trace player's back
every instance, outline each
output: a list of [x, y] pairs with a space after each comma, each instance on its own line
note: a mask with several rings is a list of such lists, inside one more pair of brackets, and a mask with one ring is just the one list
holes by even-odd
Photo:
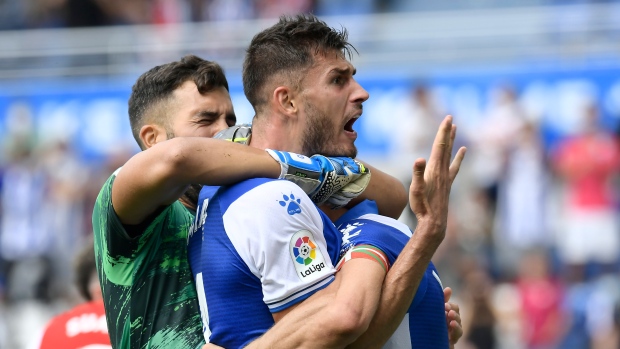
[[195, 228], [190, 230], [189, 249], [190, 264], [195, 277], [206, 340], [229, 349], [241, 348], [264, 333], [274, 324], [272, 314], [302, 301], [318, 290], [328, 285], [333, 279], [334, 270], [333, 265], [339, 253], [341, 235], [323, 213], [319, 211], [302, 190], [291, 182], [269, 179], [252, 179], [227, 187], [222, 187], [214, 194], [212, 189], [204, 188], [200, 195]]
[[[449, 348], [448, 331], [445, 315], [443, 288], [435, 266], [431, 262], [427, 268], [412, 302], [401, 324], [393, 335], [383, 347], [385, 349], [404, 349], [408, 348], [435, 349]], [[352, 209], [335, 223], [343, 234], [343, 241], [341, 256], [354, 246], [361, 245], [372, 245], [382, 250], [392, 265], [408, 241], [412, 234], [410, 230], [406, 225], [391, 218], [378, 215], [376, 206], [373, 202], [365, 201]]]

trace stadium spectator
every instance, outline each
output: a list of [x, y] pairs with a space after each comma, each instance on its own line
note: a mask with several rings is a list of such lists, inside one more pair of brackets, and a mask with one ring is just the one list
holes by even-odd
[[519, 277], [516, 284], [521, 301], [522, 327], [524, 343], [528, 349], [536, 349], [555, 348], [564, 332], [565, 324], [565, 317], [562, 309], [564, 289], [552, 276], [547, 254], [543, 251], [534, 250], [529, 252], [520, 260]]
[[294, 15], [300, 13], [308, 13], [312, 11], [313, 7], [313, 0], [257, 0], [255, 1], [257, 13], [256, 13], [258, 18], [276, 18], [282, 15]]
[[41, 349], [55, 349], [59, 348], [72, 349], [82, 349], [88, 347], [95, 347], [99, 349], [111, 348], [105, 316], [105, 311], [95, 263], [95, 255], [92, 243], [85, 245], [75, 261], [75, 286], [86, 302], [78, 305], [72, 309], [53, 318], [49, 323], [42, 337], [39, 347]]
[[[21, 300], [36, 299], [44, 301], [49, 301], [48, 285], [52, 276], [49, 271], [48, 257], [53, 244], [53, 237], [45, 227], [41, 227], [38, 220], [46, 200], [47, 181], [40, 165], [40, 160], [34, 153], [33, 145], [27, 140], [17, 140], [11, 148], [12, 152], [10, 162], [6, 165], [2, 177], [2, 188], [1, 199], [2, 219], [0, 226], [0, 256], [7, 264], [7, 296], [10, 302]], [[22, 274], [29, 268], [29, 273]]]
[[463, 258], [463, 262], [468, 262], [471, 266], [469, 270], [461, 270], [466, 272], [463, 276], [464, 281], [463, 296], [466, 301], [464, 306], [467, 317], [464, 322], [465, 342], [476, 349], [494, 349], [499, 347], [495, 337], [496, 325], [496, 316], [492, 305], [491, 296], [493, 289], [493, 284], [491, 279], [485, 270], [481, 267], [477, 261]]
[[584, 110], [584, 127], [582, 132], [561, 142], [552, 155], [554, 167], [565, 186], [565, 204], [562, 211], [564, 225], [556, 238], [561, 260], [572, 268], [570, 274], [578, 280], [583, 280], [586, 275], [586, 266], [591, 263], [601, 266], [608, 272], [616, 270], [615, 265], [620, 255], [620, 227], [617, 212], [618, 197], [612, 186], [612, 182], [620, 172], [620, 150], [619, 141], [613, 133], [600, 127], [599, 110], [593, 103]]
[[550, 248], [553, 241], [548, 224], [545, 219], [546, 215], [548, 171], [545, 161], [545, 152], [540, 139], [540, 132], [534, 123], [524, 122], [507, 141], [503, 162], [503, 169], [498, 182], [498, 205], [496, 213], [494, 234], [497, 252], [502, 258], [499, 264], [505, 275], [514, 276], [520, 259], [525, 252], [534, 248]]
[[407, 99], [401, 103], [395, 111], [392, 121], [399, 124], [399, 135], [392, 140], [391, 151], [399, 156], [404, 161], [408, 160], [411, 162], [420, 157], [423, 157], [430, 153], [433, 142], [433, 135], [427, 131], [432, 128], [442, 119], [442, 113], [429, 87], [424, 85], [417, 85], [411, 89]]

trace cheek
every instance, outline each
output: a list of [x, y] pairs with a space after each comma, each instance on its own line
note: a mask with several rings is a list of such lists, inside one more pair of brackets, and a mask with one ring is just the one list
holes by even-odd
[[205, 127], [205, 134], [204, 136], [208, 137], [212, 137], [214, 136], [221, 131], [226, 130], [229, 126], [224, 122], [220, 123], [219, 123]]
[[220, 131], [219, 128], [218, 128], [210, 126], [206, 127], [203, 127], [198, 130], [197, 131], [195, 136], [200, 137], [206, 137], [211, 138]]

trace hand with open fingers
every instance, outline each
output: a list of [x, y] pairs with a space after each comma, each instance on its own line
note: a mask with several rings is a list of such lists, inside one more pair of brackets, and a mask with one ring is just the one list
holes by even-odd
[[445, 236], [447, 223], [449, 196], [452, 184], [459, 170], [466, 151], [466, 147], [461, 147], [457, 152], [452, 162], [450, 162], [457, 127], [452, 122], [452, 116], [448, 115], [442, 122], [436, 135], [428, 162], [423, 159], [417, 159], [414, 164], [413, 177], [410, 189], [410, 205], [420, 224], [430, 227], [432, 229], [424, 229], [424, 234], [430, 234], [429, 238], [438, 246]]
[[455, 347], [454, 346], [459, 340], [462, 336], [463, 332], [460, 313], [460, 308], [458, 304], [453, 302], [449, 302], [452, 294], [452, 291], [450, 287], [446, 287], [444, 290], [444, 295], [445, 307], [446, 319], [448, 327], [449, 341], [451, 349]]

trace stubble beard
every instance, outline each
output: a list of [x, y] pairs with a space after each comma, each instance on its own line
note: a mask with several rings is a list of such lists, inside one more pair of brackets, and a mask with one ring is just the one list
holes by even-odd
[[169, 128], [166, 128], [166, 132], [167, 140], [168, 140], [172, 139], [176, 137], [173, 131], [168, 129]]
[[357, 154], [357, 149], [354, 144], [352, 147], [342, 146], [335, 144], [334, 135], [334, 131], [337, 130], [337, 125], [335, 125], [334, 120], [307, 102], [305, 108], [307, 112], [307, 125], [302, 137], [302, 150], [304, 155], [311, 156], [317, 154], [334, 157], [341, 156], [355, 158]]

